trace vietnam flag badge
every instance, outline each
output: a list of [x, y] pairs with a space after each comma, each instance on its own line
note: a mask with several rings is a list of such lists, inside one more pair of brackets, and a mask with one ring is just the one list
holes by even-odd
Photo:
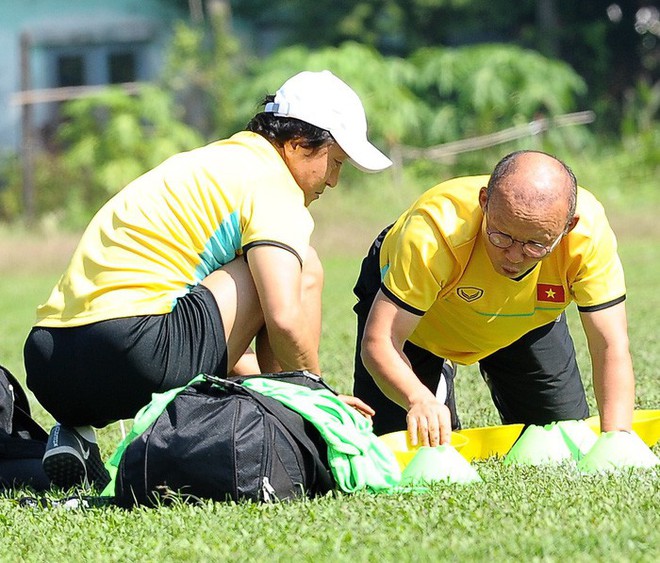
[[565, 293], [563, 285], [545, 284], [539, 283], [537, 286], [537, 301], [551, 302], [556, 303], [565, 303]]

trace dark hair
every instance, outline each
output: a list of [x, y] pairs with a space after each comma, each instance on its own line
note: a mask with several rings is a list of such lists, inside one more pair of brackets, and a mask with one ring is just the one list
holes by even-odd
[[573, 172], [569, 166], [559, 159], [554, 156], [541, 151], [525, 150], [520, 150], [508, 154], [499, 161], [492, 172], [487, 185], [487, 201], [489, 201], [497, 186], [508, 176], [516, 171], [518, 162], [518, 157], [524, 154], [534, 153], [546, 155], [559, 163], [570, 178], [571, 186], [569, 197], [569, 206], [567, 222], [570, 222], [575, 213], [577, 200], [577, 181]]
[[[246, 130], [259, 134], [275, 145], [281, 147], [288, 141], [297, 140], [306, 148], [315, 149], [335, 141], [333, 136], [327, 130], [317, 127], [299, 119], [288, 117], [281, 117], [269, 112], [260, 112], [255, 115], [246, 126]], [[263, 106], [274, 101], [274, 95], [268, 95], [262, 102]]]

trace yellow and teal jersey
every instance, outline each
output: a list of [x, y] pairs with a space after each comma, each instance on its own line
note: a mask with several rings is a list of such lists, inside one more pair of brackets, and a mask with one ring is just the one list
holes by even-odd
[[104, 205], [88, 225], [66, 270], [46, 302], [37, 310], [37, 325], [52, 327], [78, 326], [108, 319], [169, 313], [178, 300], [211, 273], [257, 244], [273, 244], [288, 249], [302, 259], [307, 249], [314, 224], [304, 202], [304, 195], [277, 151], [264, 137], [250, 132], [240, 132], [230, 138], [172, 157], [128, 185]]
[[576, 227], [562, 239], [557, 248], [520, 279], [512, 280], [495, 272], [486, 251], [486, 239], [478, 196], [480, 188], [487, 185], [489, 176], [475, 176], [454, 179], [440, 184], [423, 194], [395, 223], [384, 239], [380, 253], [382, 288], [386, 295], [403, 308], [420, 316], [420, 321], [409, 340], [439, 356], [464, 364], [471, 364], [516, 340], [533, 329], [555, 320], [573, 300], [582, 311], [593, 310], [619, 302], [626, 297], [623, 271], [617, 252], [616, 239], [607, 221], [602, 205], [586, 189], [578, 188], [577, 209], [580, 218]]

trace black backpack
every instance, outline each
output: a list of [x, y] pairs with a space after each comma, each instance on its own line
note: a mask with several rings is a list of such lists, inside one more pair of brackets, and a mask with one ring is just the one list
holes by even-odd
[[[335, 484], [327, 464], [327, 446], [316, 428], [301, 416], [278, 401], [240, 385], [245, 379], [224, 379], [204, 375], [202, 380], [192, 384], [174, 398], [148, 428], [129, 443], [121, 455], [114, 486], [115, 503], [121, 506], [155, 505], [175, 499], [192, 500], [201, 499], [268, 502], [323, 494], [334, 488]], [[328, 387], [319, 377], [307, 372], [286, 372], [277, 374], [262, 375], [315, 389]]]
[[42, 468], [41, 462], [45, 449], [48, 436], [46, 432], [31, 416], [28, 399], [22, 387], [13, 375], [5, 368], [0, 365], [0, 489], [12, 487], [29, 486], [40, 491], [48, 488], [50, 483]]

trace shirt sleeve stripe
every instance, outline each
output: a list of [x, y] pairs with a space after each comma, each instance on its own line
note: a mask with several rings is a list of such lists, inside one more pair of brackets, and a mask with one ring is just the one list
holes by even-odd
[[396, 296], [382, 283], [380, 288], [385, 295], [398, 306], [407, 311], [413, 314], [422, 317], [426, 312], [413, 307], [409, 305]]
[[626, 299], [625, 293], [623, 296], [602, 304], [590, 306], [586, 306], [584, 307], [578, 306], [578, 310], [581, 312], [593, 312], [603, 310], [609, 308], [622, 302]]
[[299, 254], [291, 247], [285, 244], [275, 241], [265, 240], [261, 240], [250, 243], [242, 248], [246, 257], [248, 251], [252, 248], [265, 245], [277, 247], [288, 251], [292, 253], [298, 260], [302, 266], [303, 261]]

